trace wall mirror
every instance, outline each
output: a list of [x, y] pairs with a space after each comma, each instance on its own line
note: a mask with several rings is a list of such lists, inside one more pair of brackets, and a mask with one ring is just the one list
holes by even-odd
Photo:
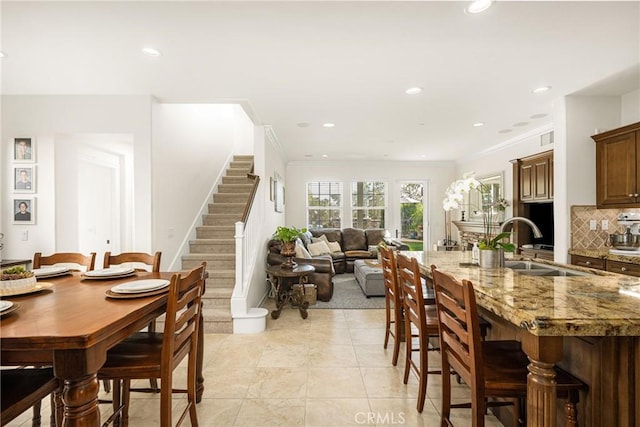
[[469, 220], [474, 221], [483, 222], [483, 214], [491, 211], [492, 222], [497, 222], [500, 211], [498, 207], [498, 201], [503, 198], [503, 173], [499, 172], [477, 177], [478, 181], [482, 182], [482, 191], [478, 189], [470, 191], [467, 195], [468, 199], [469, 213]]

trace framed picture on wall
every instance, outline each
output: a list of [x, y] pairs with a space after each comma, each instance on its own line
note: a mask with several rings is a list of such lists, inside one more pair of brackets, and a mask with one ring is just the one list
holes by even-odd
[[35, 224], [35, 198], [31, 197], [28, 198], [13, 198], [13, 224]]
[[19, 193], [31, 193], [35, 192], [36, 180], [35, 174], [36, 170], [35, 166], [18, 166], [13, 168], [14, 175], [13, 186], [14, 192]]
[[17, 162], [35, 162], [35, 138], [31, 137], [18, 137], [13, 139], [13, 160]]
[[274, 207], [276, 212], [284, 212], [284, 188], [282, 178], [276, 173], [274, 183]]

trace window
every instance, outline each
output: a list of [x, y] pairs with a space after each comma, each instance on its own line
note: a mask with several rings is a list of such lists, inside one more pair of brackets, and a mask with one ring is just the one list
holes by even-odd
[[307, 220], [308, 228], [341, 228], [342, 189], [341, 182], [307, 182], [307, 206], [308, 218]]
[[365, 181], [361, 182], [352, 182], [352, 189], [351, 205], [352, 209], [352, 227], [357, 228], [367, 229], [374, 228], [385, 228], [386, 189], [386, 185], [384, 182], [372, 181]]

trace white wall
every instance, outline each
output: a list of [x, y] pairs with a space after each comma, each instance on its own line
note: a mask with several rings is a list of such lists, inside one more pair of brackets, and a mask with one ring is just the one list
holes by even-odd
[[180, 104], [154, 104], [153, 109], [153, 219], [153, 250], [163, 251], [163, 268], [168, 267], [174, 257], [181, 249], [184, 237], [190, 234], [193, 224], [200, 221], [200, 211], [230, 156], [234, 151], [234, 126], [235, 105]]
[[[133, 136], [135, 179], [134, 190], [135, 234], [132, 239], [137, 250], [146, 251], [151, 249], [151, 108], [152, 98], [148, 96], [74, 96], [33, 96], [3, 95], [2, 100], [2, 180], [5, 184], [1, 186], [2, 214], [1, 228], [5, 235], [4, 242], [3, 258], [22, 258], [31, 259], [36, 251], [50, 253], [58, 250], [56, 231], [56, 221], [65, 219], [56, 217], [56, 199], [54, 149], [55, 140], [61, 135], [82, 134], [128, 134]], [[12, 137], [29, 136], [36, 138], [37, 191], [36, 196], [36, 225], [15, 225], [11, 223], [13, 193], [11, 187], [12, 151]], [[23, 232], [28, 230], [28, 241], [22, 241]]]
[[640, 121], [640, 89], [639, 89], [623, 95], [621, 98], [622, 107], [621, 105], [621, 124], [629, 124], [634, 123]]
[[428, 181], [428, 207], [424, 206], [427, 213], [428, 227], [425, 226], [425, 243], [429, 248], [432, 243], [445, 237], [444, 211], [441, 205], [445, 190], [455, 178], [455, 165], [451, 162], [435, 162], [353, 161], [313, 161], [309, 162], [292, 162], [287, 165], [287, 171], [285, 180], [286, 198], [285, 208], [287, 226], [306, 227], [306, 182], [311, 181], [336, 181], [343, 182], [343, 228], [352, 226], [349, 213], [351, 181], [376, 180], [386, 181], [388, 185], [386, 223], [385, 227], [394, 233], [394, 226], [397, 213], [392, 210], [392, 201], [396, 199], [395, 184], [397, 180]]

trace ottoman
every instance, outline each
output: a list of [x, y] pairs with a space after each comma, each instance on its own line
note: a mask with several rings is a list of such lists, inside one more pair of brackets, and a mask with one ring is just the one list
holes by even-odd
[[376, 264], [378, 266], [372, 266], [374, 260], [355, 260], [354, 265], [354, 274], [356, 280], [362, 289], [363, 293], [368, 297], [375, 296], [385, 296], [385, 289], [382, 269], [380, 265]]

